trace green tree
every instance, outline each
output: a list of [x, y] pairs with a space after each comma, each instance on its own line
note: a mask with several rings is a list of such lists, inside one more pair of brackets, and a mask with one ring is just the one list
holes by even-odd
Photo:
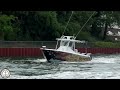
[[4, 40], [5, 34], [6, 33], [11, 32], [13, 29], [12, 21], [16, 18], [12, 15], [9, 16], [5, 15], [0, 15], [0, 35], [1, 33], [0, 38], [2, 40]]
[[115, 26], [115, 25], [120, 26], [120, 12], [116, 11], [99, 11], [96, 17], [94, 17], [93, 21], [94, 19], [94, 23], [92, 25], [92, 30], [91, 32], [94, 36], [98, 37], [100, 32], [103, 30], [104, 30], [103, 37], [102, 39], [105, 40], [106, 38], [106, 34], [108, 27], [111, 28]]

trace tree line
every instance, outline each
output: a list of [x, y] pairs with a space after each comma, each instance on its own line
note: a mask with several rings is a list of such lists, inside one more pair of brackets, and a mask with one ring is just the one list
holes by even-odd
[[[0, 40], [11, 41], [41, 41], [41, 40], [45, 41], [49, 41], [49, 40], [53, 41], [57, 38], [61, 36], [68, 21], [72, 11], [0, 11]], [[105, 40], [106, 38], [106, 34], [108, 26], [109, 27], [111, 28], [115, 26], [115, 25], [120, 26], [120, 12], [118, 11], [74, 11], [74, 12], [69, 24], [68, 25], [64, 34], [65, 35], [76, 35], [81, 28], [93, 12], [95, 12], [95, 13], [90, 20], [83, 29], [78, 36], [77, 39], [83, 39], [88, 41]], [[101, 34], [102, 30], [104, 32], [102, 36]]]

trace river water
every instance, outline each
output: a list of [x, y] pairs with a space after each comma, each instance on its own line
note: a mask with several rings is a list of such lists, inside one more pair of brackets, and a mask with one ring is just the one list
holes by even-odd
[[[22, 59], [0, 58], [0, 71], [5, 68], [9, 69], [10, 73], [10, 77], [7, 79], [120, 79], [120, 54], [117, 54], [113, 55], [97, 55], [92, 57], [92, 61], [82, 62], [57, 62], [47, 63], [45, 59], [41, 59], [37, 58], [38, 59], [28, 58]], [[0, 75], [0, 79], [4, 79], [1, 77]]]

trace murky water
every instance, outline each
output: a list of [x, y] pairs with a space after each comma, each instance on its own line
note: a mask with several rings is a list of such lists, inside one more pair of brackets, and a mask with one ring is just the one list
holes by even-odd
[[[115, 54], [117, 55], [101, 55], [93, 56], [93, 57], [92, 61], [82, 62], [62, 62], [56, 63], [58, 62], [52, 63], [47, 63], [45, 59], [33, 59], [29, 58], [25, 59], [8, 59], [0, 58], [0, 70], [5, 69], [3, 68], [7, 68], [9, 69], [11, 74], [9, 78], [7, 79], [120, 79], [120, 54]], [[1, 75], [0, 78], [1, 79], [2, 79]]]

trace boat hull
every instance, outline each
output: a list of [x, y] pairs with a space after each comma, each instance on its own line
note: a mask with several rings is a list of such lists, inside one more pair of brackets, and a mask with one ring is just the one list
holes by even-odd
[[81, 62], [86, 61], [90, 61], [91, 59], [91, 57], [79, 55], [65, 52], [58, 51], [48, 50], [42, 50], [45, 57], [46, 57], [47, 61], [50, 61], [51, 59], [54, 60], [66, 61], [77, 62], [75, 61], [79, 62], [77, 61]]

